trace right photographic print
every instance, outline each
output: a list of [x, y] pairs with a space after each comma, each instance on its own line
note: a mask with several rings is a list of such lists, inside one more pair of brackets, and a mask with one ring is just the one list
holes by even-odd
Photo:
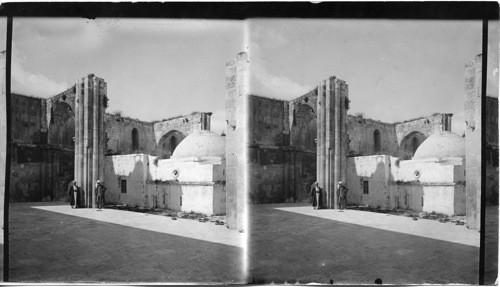
[[[248, 54], [238, 58], [248, 64], [248, 182], [249, 198], [248, 281], [257, 284], [287, 283], [358, 284], [495, 284], [498, 272], [498, 65], [499, 60], [498, 21], [461, 20], [360, 20], [252, 19], [248, 21]], [[487, 50], [483, 49], [483, 42], [488, 44]]]

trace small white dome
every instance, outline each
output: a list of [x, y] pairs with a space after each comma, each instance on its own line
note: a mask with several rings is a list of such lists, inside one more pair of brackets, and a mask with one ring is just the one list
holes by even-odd
[[173, 154], [171, 158], [175, 159], [193, 157], [225, 157], [225, 137], [219, 135], [211, 131], [205, 130], [199, 130], [193, 132], [183, 139], [175, 149]]
[[419, 146], [414, 155], [412, 159], [438, 158], [465, 157], [465, 138], [462, 137], [454, 133], [446, 131], [440, 131], [435, 133], [430, 136]]

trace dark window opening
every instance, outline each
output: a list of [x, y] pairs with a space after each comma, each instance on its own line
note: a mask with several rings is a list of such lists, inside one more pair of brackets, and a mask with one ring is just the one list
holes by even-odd
[[138, 132], [136, 128], [135, 127], [132, 131], [132, 150], [134, 150], [134, 151], [139, 149], [139, 137]]
[[375, 130], [374, 133], [374, 152], [379, 152], [380, 150], [380, 132], [377, 130]]
[[367, 181], [363, 181], [363, 194], [369, 194], [369, 182]]
[[421, 200], [422, 202], [422, 206], [424, 206], [424, 198], [422, 196]]
[[182, 206], [182, 196], [180, 196], [180, 206]]
[[127, 181], [122, 179], [121, 182], [121, 193], [127, 193]]

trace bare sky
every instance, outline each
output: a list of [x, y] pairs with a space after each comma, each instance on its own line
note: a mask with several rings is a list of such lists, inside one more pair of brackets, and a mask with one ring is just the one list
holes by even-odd
[[[250, 45], [251, 79], [250, 85], [252, 93], [265, 96], [283, 99], [293, 99], [314, 88], [320, 81], [330, 76], [336, 76], [348, 82], [351, 105], [350, 115], [361, 112], [367, 117], [390, 123], [428, 115], [437, 112], [453, 113], [452, 131], [461, 135], [465, 129], [464, 118], [464, 73], [465, 63], [481, 53], [482, 25], [481, 21], [412, 21], [390, 20], [287, 20], [251, 20], [249, 27]], [[490, 34], [490, 43], [495, 43], [490, 51], [490, 59], [497, 64], [495, 68], [489, 67], [489, 94], [498, 97], [498, 26]]]
[[[250, 88], [252, 93], [264, 96], [285, 99], [293, 99], [314, 88], [319, 81], [333, 75], [348, 82], [351, 102], [351, 115], [361, 111], [367, 117], [387, 122], [395, 122], [439, 112], [453, 113], [453, 131], [461, 135], [464, 130], [464, 64], [481, 52], [481, 21], [323, 20], [304, 20], [300, 19], [231, 21], [135, 19], [114, 19], [14, 18], [13, 45], [12, 86], [13, 92], [42, 97], [49, 97], [67, 89], [80, 77], [92, 73], [107, 80], [110, 104], [107, 112], [122, 111], [124, 115], [148, 121], [156, 120], [193, 112], [214, 112], [212, 130], [219, 133], [225, 128], [224, 113], [225, 62], [244, 50], [250, 52], [251, 72]], [[489, 62], [497, 64], [488, 68], [488, 95], [498, 96], [498, 23], [490, 22], [490, 39]], [[245, 24], [248, 28], [249, 47], [245, 47]]]

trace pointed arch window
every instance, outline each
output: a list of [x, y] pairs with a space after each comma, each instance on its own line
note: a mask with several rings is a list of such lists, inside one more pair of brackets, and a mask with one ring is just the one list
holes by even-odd
[[132, 150], [135, 151], [139, 149], [139, 138], [138, 131], [135, 127], [132, 131]]
[[379, 130], [375, 130], [374, 133], [373, 137], [374, 143], [374, 152], [379, 152], [381, 147], [380, 144], [380, 134]]

